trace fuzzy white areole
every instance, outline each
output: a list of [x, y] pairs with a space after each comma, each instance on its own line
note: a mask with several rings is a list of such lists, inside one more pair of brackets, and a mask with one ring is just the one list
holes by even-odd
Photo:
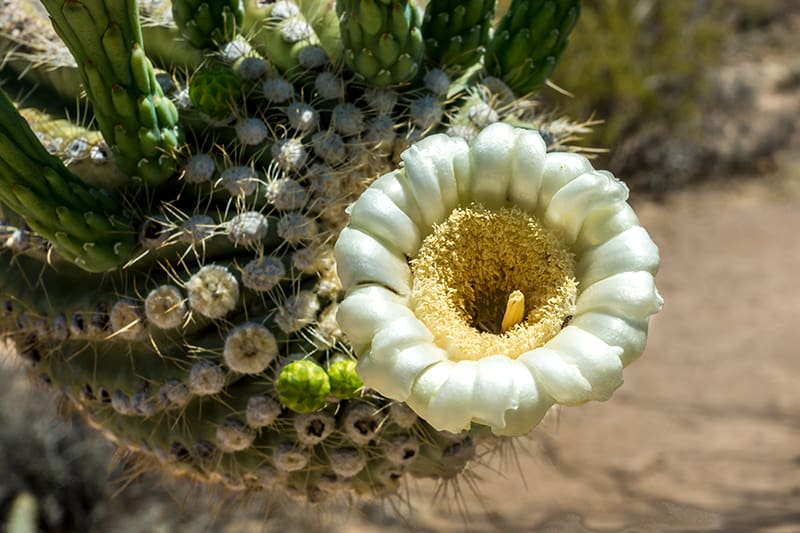
[[342, 231], [335, 248], [337, 267], [346, 294], [336, 317], [359, 358], [357, 370], [366, 385], [388, 397], [405, 403], [437, 429], [458, 432], [476, 423], [488, 425], [496, 435], [522, 435], [534, 428], [553, 404], [576, 405], [592, 400], [607, 400], [622, 383], [622, 369], [644, 351], [649, 317], [663, 306], [654, 281], [660, 262], [658, 250], [626, 201], [629, 189], [609, 172], [595, 170], [586, 158], [572, 153], [548, 153], [539, 133], [496, 122], [479, 133], [470, 146], [462, 139], [441, 134], [424, 139], [401, 154], [405, 167], [381, 177], [351, 206], [349, 226]]

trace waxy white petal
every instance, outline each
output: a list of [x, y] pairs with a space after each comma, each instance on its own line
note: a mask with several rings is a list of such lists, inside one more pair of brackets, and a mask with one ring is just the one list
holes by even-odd
[[472, 406], [473, 418], [493, 427], [501, 428], [505, 426], [505, 414], [508, 409], [516, 408], [519, 403], [519, 392], [516, 388], [516, 382], [510, 378], [516, 368], [511, 359], [503, 355], [491, 355], [478, 360], [478, 379], [472, 397]]
[[515, 383], [514, 387], [517, 392], [518, 404], [515, 408], [507, 410], [505, 414], [505, 427], [492, 427], [492, 432], [498, 435], [516, 436], [529, 433], [542, 419], [553, 404], [554, 400], [548, 393], [539, 386], [528, 368], [518, 360], [512, 360], [513, 367], [511, 377]]
[[401, 350], [413, 345], [423, 343], [432, 343], [435, 338], [427, 327], [413, 315], [404, 314], [389, 322], [383, 322], [379, 330], [375, 332], [372, 342], [371, 356], [377, 360], [388, 360], [392, 354], [386, 350]]
[[538, 205], [538, 199], [543, 177], [546, 154], [546, 145], [540, 134], [536, 131], [518, 130], [511, 153], [511, 177], [508, 194], [510, 203], [528, 212], [534, 212]]
[[430, 402], [436, 395], [443, 384], [444, 384], [455, 367], [456, 363], [449, 360], [445, 360], [438, 363], [431, 365], [418, 375], [412, 387], [411, 393], [406, 400], [407, 404], [421, 417], [427, 419], [428, 406]]
[[589, 399], [598, 400], [607, 400], [616, 388], [620, 386], [623, 381], [621, 360], [622, 348], [608, 345], [598, 338], [574, 326], [568, 326], [552, 339], [546, 343], [544, 347], [557, 352], [566, 362], [577, 366], [581, 373], [593, 387]]
[[652, 273], [641, 272], [626, 272], [614, 275], [597, 282], [590, 286], [582, 289], [576, 301], [576, 315], [591, 311], [602, 311], [612, 315], [634, 320], [644, 320], [661, 309], [663, 301], [656, 289]]
[[433, 343], [433, 335], [415, 317], [403, 318], [386, 324], [374, 336], [370, 351], [364, 356], [371, 358], [375, 364], [382, 365], [389, 376], [393, 376], [393, 380], [370, 385], [386, 396], [403, 402], [409, 394], [417, 374], [432, 364], [447, 358], [446, 352]]
[[612, 346], [618, 346], [624, 350], [620, 357], [623, 365], [626, 366], [641, 355], [644, 350], [647, 338], [648, 320], [629, 320], [599, 312], [588, 312], [574, 316], [570, 324], [583, 330], [597, 337]]
[[[446, 354], [431, 343], [423, 343], [410, 346], [397, 352], [390, 357], [381, 358], [373, 357], [370, 351], [358, 359], [357, 370], [362, 379], [369, 380], [369, 386], [389, 398], [399, 401], [407, 401], [414, 385], [420, 374], [430, 367], [446, 361]], [[369, 376], [363, 372], [370, 372]]]
[[565, 361], [558, 352], [547, 348], [537, 348], [520, 356], [518, 360], [525, 365], [536, 378], [537, 382], [560, 404], [569, 405], [576, 405], [591, 400], [592, 385], [583, 375], [577, 365]]
[[508, 150], [514, 143], [514, 128], [507, 124], [501, 123], [494, 123], [481, 131], [476, 137], [470, 147], [470, 156], [472, 168], [472, 199], [489, 209], [496, 209], [502, 207], [506, 204], [508, 189], [511, 178], [511, 162], [508, 156]]
[[377, 189], [369, 188], [361, 194], [360, 201], [353, 204], [350, 214], [350, 226], [361, 230], [375, 237], [388, 247], [395, 249], [409, 257], [414, 257], [418, 251], [421, 243], [421, 235], [418, 227], [386, 194]]
[[540, 219], [554, 195], [564, 186], [582, 174], [594, 170], [590, 162], [585, 157], [575, 153], [553, 152], [546, 155], [537, 205], [534, 214]]
[[416, 224], [418, 228], [425, 224], [419, 208], [404, 177], [402, 181], [398, 178], [404, 175], [404, 170], [400, 169], [386, 174], [377, 179], [368, 189], [376, 189], [382, 192]]
[[360, 286], [351, 291], [338, 307], [337, 320], [342, 330], [358, 353], [369, 347], [376, 332], [386, 324], [400, 317], [415, 317], [408, 307], [406, 299], [380, 285], [369, 285], [367, 286]]
[[460, 205], [463, 207], [468, 205], [473, 201], [472, 192], [473, 175], [469, 145], [466, 142], [454, 144], [453, 162], [453, 166]]
[[456, 433], [468, 428], [474, 416], [472, 409], [473, 405], [473, 390], [479, 377], [478, 363], [474, 361], [459, 361], [455, 365], [444, 383], [431, 400], [427, 409], [427, 421], [436, 429], [450, 431]]
[[[444, 212], [442, 218], [430, 221], [431, 225], [440, 223], [459, 203], [459, 198], [454, 167], [454, 156], [458, 150], [463, 151], [469, 150], [464, 139], [435, 135], [419, 141], [400, 155], [405, 164], [406, 174], [418, 204], [422, 205], [418, 195], [424, 195], [427, 201], [437, 200]], [[429, 196], [435, 188], [438, 192], [439, 198]], [[428, 182], [434, 182], [436, 187], [431, 186]]]
[[574, 243], [586, 218], [593, 212], [599, 209], [606, 209], [612, 205], [626, 200], [628, 195], [628, 188], [609, 173], [594, 171], [582, 174], [562, 187], [552, 198], [543, 215], [543, 222], [552, 229], [556, 230], [568, 247]]
[[357, 229], [347, 227], [343, 229], [335, 246], [334, 251], [337, 264], [337, 272], [343, 286], [346, 290], [358, 284], [367, 284], [376, 283], [387, 287], [399, 294], [406, 295], [410, 294], [411, 273], [405, 257], [387, 247], [373, 237]]
[[576, 278], [581, 286], [587, 287], [612, 275], [628, 271], [646, 271], [655, 275], [660, 264], [660, 258], [658, 249], [645, 229], [640, 226], [635, 226], [622, 232], [601, 244], [584, 252], [579, 258], [576, 264], [575, 271]]
[[626, 230], [639, 225], [639, 220], [632, 208], [626, 202], [620, 202], [603, 209], [598, 209], [587, 216], [572, 248], [576, 254], [581, 254], [588, 249], [599, 245]]

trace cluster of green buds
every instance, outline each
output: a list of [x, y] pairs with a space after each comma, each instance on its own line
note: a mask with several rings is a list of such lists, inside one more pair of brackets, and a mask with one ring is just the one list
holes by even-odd
[[[398, 204], [417, 212], [404, 185], [375, 179], [403, 164], [410, 173], [421, 163], [414, 144], [444, 133], [466, 145], [490, 124], [504, 122], [539, 131], [542, 150], [563, 150], [584, 127], [539, 111], [529, 93], [546, 80], [577, 16], [578, 0], [518, 0], [492, 33], [494, 1], [430, 1], [423, 13], [412, 0], [341, 2], [230, 0], [172, 0], [172, 5], [136, 0], [43, 0], [48, 17], [30, 0], [8, 0], [0, 15], [0, 46], [12, 45], [3, 74], [5, 92], [0, 98], [0, 222], [0, 329], [35, 375], [122, 448], [165, 472], [221, 484], [236, 490], [269, 490], [312, 501], [353, 494], [371, 498], [395, 494], [405, 474], [449, 480], [503, 439], [480, 420], [451, 432], [364, 383], [355, 357], [367, 348], [372, 336], [342, 329], [336, 315], [353, 325], [353, 311], [339, 312], [344, 295], [333, 247], [350, 219], [350, 207], [363, 194], [382, 208], [359, 208], [351, 214], [372, 228]], [[384, 268], [356, 250], [346, 261], [346, 284], [361, 290], [359, 272]], [[373, 181], [386, 187], [364, 192]]]

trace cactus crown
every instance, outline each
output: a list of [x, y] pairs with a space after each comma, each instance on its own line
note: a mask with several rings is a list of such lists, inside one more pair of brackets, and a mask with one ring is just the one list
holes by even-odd
[[[5, 242], [0, 279], [0, 327], [39, 376], [113, 440], [169, 472], [222, 483], [232, 489], [276, 489], [312, 501], [351, 492], [372, 497], [393, 494], [404, 473], [448, 480], [476, 456], [476, 446], [494, 446], [500, 441], [480, 425], [459, 434], [438, 431], [407, 408], [365, 387], [356, 371], [352, 350], [335, 319], [342, 293], [332, 247], [347, 219], [346, 209], [376, 177], [395, 168], [407, 146], [437, 131], [470, 140], [483, 128], [499, 120], [540, 130], [551, 149], [567, 144], [582, 127], [539, 112], [528, 94], [543, 84], [565, 44], [578, 12], [578, 0], [517, 0], [492, 34], [494, 0], [431, 0], [423, 14], [412, 0], [341, 2], [225, 0], [173, 0], [171, 7], [132, 0], [43, 0], [61, 44], [53, 39], [32, 40], [30, 33], [50, 34], [43, 17], [25, 0], [11, 0], [18, 8], [0, 14], [4, 40], [17, 47], [7, 64], [21, 73], [19, 83], [39, 82], [39, 95], [56, 95], [74, 115], [74, 98], [84, 90], [97, 130], [31, 109], [19, 109], [4, 93], [0, 98], [0, 204]], [[62, 61], [39, 68], [45, 48]], [[16, 36], [8, 29], [21, 26], [33, 31]]]

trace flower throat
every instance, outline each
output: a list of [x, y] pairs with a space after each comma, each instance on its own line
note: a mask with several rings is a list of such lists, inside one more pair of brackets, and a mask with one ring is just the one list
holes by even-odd
[[437, 344], [445, 346], [452, 360], [478, 360], [485, 354], [504, 353], [513, 358], [542, 345], [557, 334], [573, 313], [577, 291], [573, 257], [553, 233], [535, 218], [517, 209], [488, 210], [476, 203], [465, 208], [457, 209], [424, 240], [417, 256], [412, 262], [413, 282], [411, 304], [415, 313], [436, 337]]

